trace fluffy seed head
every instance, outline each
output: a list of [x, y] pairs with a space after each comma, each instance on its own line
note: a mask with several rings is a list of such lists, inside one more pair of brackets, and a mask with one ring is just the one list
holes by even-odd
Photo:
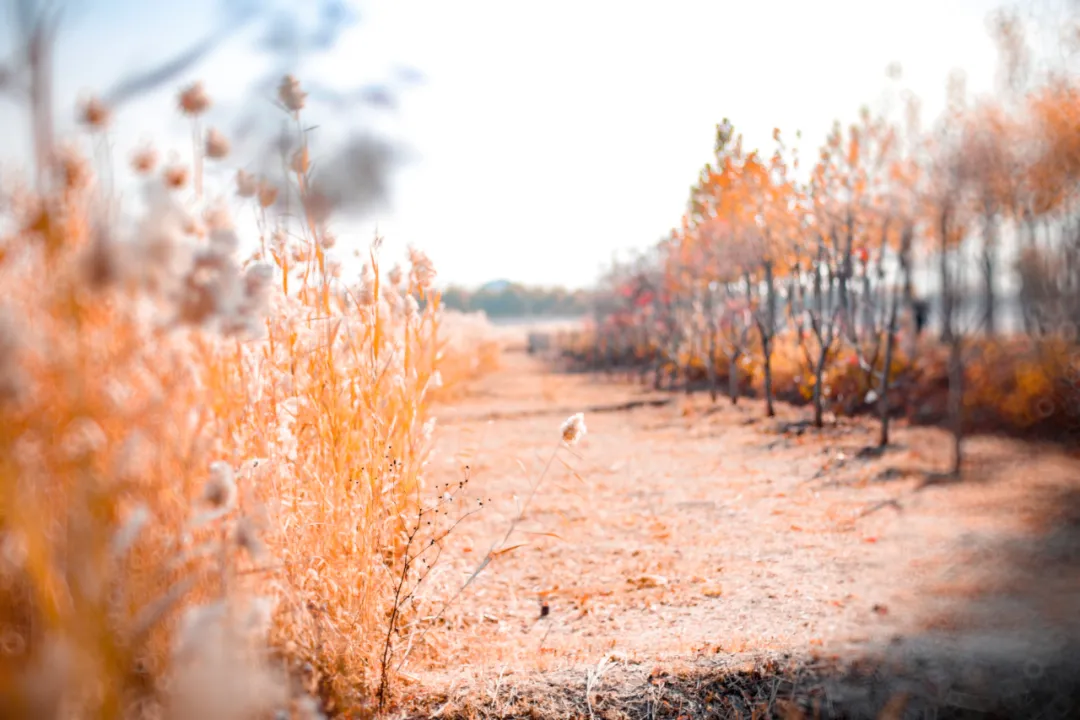
[[93, 97], [80, 104], [79, 112], [79, 121], [92, 131], [103, 129], [108, 123], [111, 117], [111, 111], [99, 98]]
[[55, 166], [65, 188], [72, 190], [81, 190], [89, 186], [92, 176], [92, 170], [89, 162], [83, 154], [73, 145], [65, 145], [56, 152], [55, 159]]
[[411, 272], [413, 280], [419, 288], [425, 289], [430, 287], [434, 280], [436, 275], [433, 263], [425, 253], [415, 248], [410, 248], [408, 252], [409, 260], [412, 268]]
[[398, 286], [401, 282], [403, 278], [403, 272], [400, 265], [396, 265], [388, 272], [388, 279], [391, 285]]
[[249, 518], [245, 517], [240, 520], [236, 525], [234, 529], [234, 539], [237, 547], [245, 551], [255, 562], [259, 562], [265, 558], [266, 554], [266, 548], [259, 536], [255, 523]]
[[373, 273], [369, 264], [365, 263], [362, 267], [360, 281], [356, 296], [357, 303], [362, 307], [371, 307], [377, 302]]
[[562, 439], [567, 445], [574, 445], [586, 434], [587, 430], [585, 425], [583, 413], [576, 413], [565, 420], [560, 428]]
[[209, 158], [216, 159], [221, 159], [227, 156], [230, 150], [230, 144], [225, 135], [215, 128], [208, 129], [205, 144], [205, 153]]
[[131, 159], [131, 166], [134, 172], [140, 175], [145, 175], [153, 172], [157, 164], [158, 158], [156, 151], [151, 147], [145, 147], [134, 152]]
[[258, 190], [258, 202], [262, 208], [268, 208], [274, 205], [277, 199], [278, 193], [278, 188], [264, 181], [259, 183]]
[[207, 110], [210, 105], [210, 100], [203, 87], [201, 82], [196, 82], [181, 91], [179, 98], [179, 109], [186, 115], [193, 116], [198, 116]]
[[291, 169], [298, 175], [305, 175], [310, 168], [310, 156], [307, 148], [303, 147], [293, 153], [290, 165]]
[[231, 506], [236, 496], [236, 488], [233, 470], [229, 464], [222, 461], [215, 461], [210, 466], [210, 476], [203, 490], [202, 499], [215, 508], [223, 508]]
[[188, 170], [186, 166], [175, 164], [165, 168], [163, 177], [166, 187], [173, 190], [177, 190], [183, 188], [186, 184], [188, 180]]
[[280, 84], [278, 90], [278, 96], [284, 106], [291, 112], [298, 112], [304, 107], [307, 94], [302, 90], [298, 81], [293, 75], [285, 75]]
[[249, 198], [254, 197], [259, 190], [259, 184], [254, 175], [250, 174], [243, 170], [239, 169], [236, 176], [237, 195], [243, 198]]

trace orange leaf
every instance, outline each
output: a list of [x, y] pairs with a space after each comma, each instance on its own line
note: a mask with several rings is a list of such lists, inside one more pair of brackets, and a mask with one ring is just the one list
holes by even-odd
[[510, 552], [517, 549], [530, 544], [531, 543], [525, 542], [495, 551], [491, 553], [492, 557], [497, 557]]
[[525, 531], [521, 531], [530, 535], [551, 537], [565, 542], [564, 538], [557, 534], [552, 532], [543, 532]]

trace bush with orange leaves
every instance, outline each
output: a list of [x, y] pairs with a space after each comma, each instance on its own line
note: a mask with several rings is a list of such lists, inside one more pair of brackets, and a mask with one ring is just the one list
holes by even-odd
[[[74, 148], [57, 157], [46, 187], [5, 197], [11, 230], [0, 244], [0, 530], [0, 701], [6, 717], [147, 717], [196, 718], [307, 717], [370, 705], [378, 681], [406, 538], [415, 533], [433, 418], [428, 407], [442, 376], [449, 385], [486, 369], [475, 364], [477, 332], [446, 345], [432, 264], [422, 252], [411, 251], [409, 268], [380, 279], [377, 240], [357, 285], [338, 281], [327, 227], [307, 212], [298, 224], [270, 214], [280, 188], [242, 173], [236, 178], [239, 203], [253, 206], [260, 219], [260, 250], [241, 260], [239, 239], [224, 204], [203, 202], [183, 192], [190, 175], [200, 196], [203, 151], [196, 142], [193, 171], [175, 162], [158, 172], [152, 151], [141, 150], [132, 165], [145, 184], [148, 208], [130, 228], [103, 221], [92, 167]], [[303, 199], [310, 180], [302, 163], [288, 177], [291, 192]], [[298, 115], [303, 95], [296, 83], [283, 83], [282, 102]], [[209, 157], [220, 161], [228, 141], [215, 136]], [[415, 615], [414, 602], [398, 608], [398, 628]], [[198, 115], [189, 88], [184, 112]]]
[[[1080, 349], [1067, 337], [1058, 335], [1040, 339], [1027, 337], [997, 338], [974, 337], [964, 342], [965, 370], [965, 427], [972, 432], [994, 432], [1059, 440], [1080, 435]], [[891, 367], [890, 407], [893, 413], [920, 424], [942, 424], [947, 418], [948, 377], [947, 373], [948, 347], [929, 338], [919, 343], [914, 360], [897, 348]], [[849, 345], [839, 345], [832, 351], [823, 376], [823, 394], [826, 408], [837, 415], [850, 416], [876, 411], [876, 385], [868, 369]], [[778, 335], [773, 352], [772, 365], [775, 397], [799, 406], [811, 402], [814, 376], [792, 331]], [[609, 359], [595, 351], [599, 345], [594, 328], [561, 335], [558, 340], [563, 357], [574, 367], [603, 369]], [[760, 351], [755, 346], [740, 365], [740, 391], [758, 398], [764, 393]], [[705, 357], [684, 352], [679, 359], [677, 382], [699, 387], [706, 381]], [[623, 370], [651, 368], [658, 360], [647, 352], [623, 356]], [[726, 387], [729, 361], [722, 354], [713, 360], [719, 386]], [[884, 359], [882, 353], [871, 359], [875, 374], [883, 371]]]

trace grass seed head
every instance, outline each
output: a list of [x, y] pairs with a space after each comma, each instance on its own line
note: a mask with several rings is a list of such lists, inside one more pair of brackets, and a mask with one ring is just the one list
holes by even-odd
[[210, 128], [207, 133], [205, 143], [205, 153], [207, 157], [214, 159], [223, 159], [229, 154], [230, 148], [230, 144], [225, 135], [215, 128]]
[[166, 187], [172, 190], [177, 190], [181, 189], [187, 184], [189, 177], [189, 171], [187, 167], [179, 164], [174, 164], [165, 168], [163, 175], [163, 179]]
[[307, 147], [302, 147], [295, 151], [292, 156], [290, 166], [294, 173], [300, 176], [305, 176], [310, 168], [310, 157]]
[[158, 159], [157, 152], [151, 147], [148, 146], [135, 151], [131, 157], [131, 166], [133, 171], [139, 175], [147, 175], [153, 172], [157, 165]]
[[259, 190], [259, 184], [255, 176], [239, 168], [236, 175], [236, 189], [238, 197], [247, 198], [251, 198], [255, 196]]
[[266, 181], [261, 181], [258, 187], [258, 201], [260, 206], [265, 209], [274, 205], [278, 196], [278, 189], [273, 185]]
[[214, 508], [226, 508], [231, 506], [235, 500], [237, 491], [232, 467], [224, 461], [215, 461], [210, 466], [209, 478], [203, 490], [202, 499]]
[[96, 131], [104, 129], [108, 124], [111, 117], [111, 110], [98, 98], [92, 97], [80, 104], [78, 115], [80, 123], [92, 131]]
[[211, 102], [201, 82], [196, 82], [181, 91], [178, 102], [179, 108], [183, 114], [194, 117], [203, 114], [210, 106]]
[[413, 280], [419, 289], [425, 289], [430, 288], [436, 276], [434, 265], [428, 256], [422, 251], [415, 248], [409, 248], [408, 254], [411, 267]]
[[301, 88], [298, 80], [290, 74], [283, 77], [278, 89], [278, 96], [283, 105], [290, 111], [295, 113], [303, 109], [307, 95]]
[[560, 428], [562, 440], [568, 445], [574, 445], [586, 434], [587, 430], [584, 420], [583, 413], [576, 413], [565, 420]]

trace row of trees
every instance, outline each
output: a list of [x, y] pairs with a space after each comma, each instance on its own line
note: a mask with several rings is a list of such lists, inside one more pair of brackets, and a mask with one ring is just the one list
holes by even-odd
[[[595, 307], [596, 327], [588, 357], [610, 364], [633, 362], [652, 369], [655, 385], [703, 370], [715, 399], [721, 374], [726, 374], [733, 403], [741, 392], [740, 370], [752, 362], [760, 372], [766, 415], [774, 415], [774, 363], [779, 347], [800, 365], [795, 379], [811, 396], [814, 425], [821, 427], [826, 400], [836, 400], [836, 371], [858, 379], [848, 407], [876, 408], [881, 418], [881, 445], [889, 443], [889, 420], [898, 408], [894, 384], [901, 376], [910, 382], [929, 355], [942, 354], [947, 373], [948, 415], [956, 440], [954, 471], [959, 471], [965, 395], [969, 349], [1001, 336], [999, 287], [1015, 284], [1024, 335], [1053, 383], [1066, 380], [1080, 311], [1080, 90], [1069, 75], [1049, 73], [1036, 84], [1030, 73], [1019, 19], [1002, 16], [996, 28], [1009, 86], [998, 97], [969, 101], [960, 79], [950, 85], [948, 107], [934, 128], [923, 132], [913, 100], [901, 120], [866, 110], [847, 129], [837, 123], [805, 173], [800, 171], [800, 156], [776, 130], [771, 154], [748, 150], [728, 119], [717, 126], [713, 160], [702, 169], [679, 227], [645, 255], [610, 269]], [[936, 339], [933, 343], [918, 340], [928, 305], [916, 295], [915, 267], [934, 267]], [[999, 262], [1004, 241], [1018, 249], [1015, 267]], [[1046, 414], [1046, 382], [1032, 401]], [[979, 295], [978, 314], [963, 311]], [[1053, 412], [1072, 412], [1060, 400]]]

